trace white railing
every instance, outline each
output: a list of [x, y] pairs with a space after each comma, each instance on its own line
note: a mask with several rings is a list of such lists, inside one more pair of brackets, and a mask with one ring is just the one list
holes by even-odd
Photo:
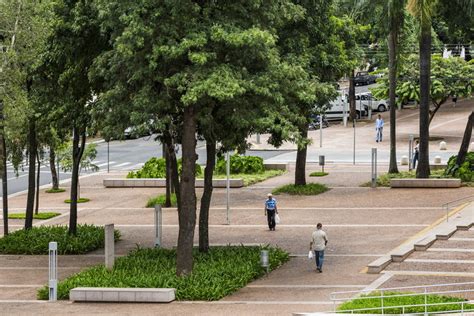
[[454, 206], [457, 206], [463, 203], [468, 203], [473, 201], [474, 199], [474, 195], [470, 195], [465, 197], [448, 202], [442, 205], [442, 209], [443, 207], [446, 211], [446, 220], [448, 223], [449, 219], [449, 213], [450, 209]]
[[[405, 287], [374, 289], [357, 291], [332, 292], [330, 298], [334, 305], [333, 313], [347, 313], [354, 314], [361, 313], [370, 314], [371, 312], [379, 314], [393, 314], [395, 310], [397, 314], [405, 314], [406, 311], [413, 315], [420, 314], [426, 315], [430, 314], [451, 313], [461, 313], [462, 315], [466, 312], [474, 312], [474, 306], [470, 306], [474, 301], [466, 300], [459, 295], [471, 294], [474, 298], [474, 282], [467, 282], [463, 283], [459, 283], [428, 285]], [[380, 306], [343, 310], [337, 310], [338, 305], [355, 299], [360, 300], [380, 300]], [[390, 305], [387, 299], [407, 297], [423, 297], [423, 304], [399, 305]], [[428, 299], [430, 295], [438, 295], [458, 297], [459, 301], [452, 302], [430, 303]], [[444, 306], [452, 306], [438, 311], [434, 309]], [[420, 311], [413, 312], [412, 310], [419, 307]], [[454, 290], [445, 289], [447, 288], [458, 288]], [[403, 293], [410, 290], [415, 292]], [[468, 287], [468, 289], [461, 289], [461, 287]], [[398, 295], [392, 292], [400, 292]]]

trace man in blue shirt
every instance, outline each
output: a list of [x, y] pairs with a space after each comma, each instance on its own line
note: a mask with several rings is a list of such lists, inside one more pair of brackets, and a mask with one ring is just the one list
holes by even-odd
[[379, 113], [377, 120], [376, 118], [376, 142], [382, 142], [383, 132], [384, 121]]
[[276, 227], [275, 219], [275, 215], [278, 214], [277, 207], [277, 203], [275, 199], [274, 200], [271, 193], [267, 194], [268, 198], [265, 202], [265, 216], [267, 216], [268, 225], [270, 231], [275, 231], [275, 225]]

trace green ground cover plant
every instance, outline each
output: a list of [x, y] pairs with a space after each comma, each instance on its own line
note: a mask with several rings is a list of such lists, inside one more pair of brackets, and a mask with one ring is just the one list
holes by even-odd
[[[366, 314], [382, 314], [382, 309], [367, 310], [370, 308], [381, 308], [381, 299], [376, 297], [363, 299], [365, 297], [380, 296], [380, 292], [376, 291], [344, 303], [338, 307], [337, 311], [341, 312], [358, 309], [365, 309], [365, 310], [355, 311], [353, 313]], [[439, 312], [446, 311], [461, 310], [461, 306], [460, 302], [466, 302], [467, 300], [461, 298], [437, 295], [427, 295], [427, 304], [446, 303], [454, 303], [445, 305], [431, 306], [428, 307], [428, 312]], [[425, 300], [424, 294], [419, 295], [398, 297], [392, 297], [384, 298], [384, 307], [393, 306], [420, 305], [424, 304]], [[424, 306], [418, 306], [414, 307], [406, 307], [403, 311], [403, 308], [389, 308], [384, 309], [384, 314], [400, 314], [404, 311], [405, 314], [414, 313], [424, 313], [425, 309]], [[384, 292], [384, 296], [390, 296], [411, 293], [389, 292]], [[464, 310], [470, 309], [474, 309], [474, 304], [468, 304], [464, 303]]]
[[456, 162], [457, 156], [451, 156], [448, 161], [446, 170], [445, 174], [453, 173], [455, 177], [459, 177], [462, 182], [470, 183], [474, 182], [474, 152], [468, 152], [466, 156], [465, 161], [460, 166], [456, 166]]
[[55, 189], [51, 188], [51, 189], [46, 190], [46, 193], [61, 193], [66, 191], [65, 189], [61, 188]]
[[[230, 173], [234, 175], [235, 174], [254, 174], [263, 173], [265, 170], [262, 157], [253, 156], [243, 156], [236, 154], [230, 156]], [[217, 161], [215, 168], [215, 174], [226, 174], [226, 161], [224, 157], [220, 157]]]
[[[265, 271], [260, 265], [260, 251], [264, 248], [269, 250], [270, 270], [274, 270], [290, 259], [288, 253], [281, 249], [272, 247], [222, 246], [224, 247], [211, 247], [209, 253], [201, 253], [194, 249], [194, 266], [192, 274], [187, 277], [177, 277], [175, 268], [176, 262], [176, 249], [153, 248], [147, 249], [138, 248], [132, 251], [126, 257], [117, 258], [113, 269], [109, 271], [102, 265], [93, 267], [73, 275], [58, 284], [58, 299], [68, 299], [70, 289], [77, 287], [128, 287], [151, 288], [176, 288], [176, 300], [203, 300], [210, 301], [220, 299], [243, 287], [251, 281], [264, 275]], [[48, 289], [46, 286], [38, 291], [38, 299], [48, 300]]]
[[[146, 205], [147, 208], [151, 208], [155, 206], [155, 205], [159, 205], [164, 206], [165, 204], [166, 199], [166, 195], [164, 194], [160, 194], [162, 195], [157, 195], [159, 196], [149, 198], [149, 199]], [[173, 207], [177, 205], [177, 199], [175, 194], [172, 194], [171, 197], [171, 206], [173, 206]]]
[[[77, 203], [85, 203], [90, 201], [90, 199], [86, 198], [79, 198], [77, 201]], [[71, 200], [70, 199], [66, 199], [64, 202], [69, 204], [70, 202], [71, 204]]]
[[[285, 173], [287, 171], [281, 170], [266, 170], [262, 172], [254, 174], [247, 174], [241, 173], [235, 174], [231, 174], [231, 178], [235, 179], [239, 179], [239, 178], [243, 179], [244, 185], [244, 186], [248, 186], [268, 179], [274, 177], [279, 176]], [[213, 178], [216, 179], [226, 179], [226, 175], [224, 174], [214, 174]]]
[[[146, 162], [142, 168], [136, 171], [131, 171], [127, 174], [127, 178], [166, 178], [166, 162], [164, 158], [159, 158], [153, 157]], [[198, 164], [196, 164], [196, 176], [201, 176], [203, 172], [202, 167]], [[182, 166], [182, 162], [179, 158], [177, 162], [178, 164], [178, 171], [181, 175]]]
[[[49, 219], [55, 217], [59, 215], [61, 215], [61, 213], [51, 212], [44, 212], [42, 213], [34, 214], [33, 217], [34, 219], [43, 220]], [[25, 219], [26, 215], [25, 213], [12, 213], [8, 215], [9, 220], [10, 219]]]
[[329, 189], [326, 185], [317, 183], [309, 183], [305, 185], [298, 185], [290, 184], [278, 187], [271, 192], [275, 195], [283, 194], [284, 193], [292, 195], [317, 195], [325, 192], [329, 190]]
[[310, 175], [310, 177], [321, 177], [326, 176], [330, 173], [317, 171], [316, 172], [312, 172]]
[[[77, 227], [77, 236], [69, 235], [67, 226], [39, 226], [26, 230], [17, 230], [4, 237], [0, 238], [0, 254], [14, 254], [43, 255], [48, 254], [48, 243], [55, 240], [58, 244], [58, 254], [62, 255], [77, 254], [82, 254], [104, 247], [104, 228], [97, 226], [84, 224]], [[115, 229], [115, 240], [120, 240], [120, 232]]]

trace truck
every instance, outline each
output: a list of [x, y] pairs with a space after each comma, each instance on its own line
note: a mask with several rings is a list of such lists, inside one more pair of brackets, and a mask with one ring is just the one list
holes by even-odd
[[376, 80], [377, 76], [369, 74], [367, 71], [360, 71], [362, 72], [357, 72], [355, 77], [354, 78], [354, 84], [357, 85], [368, 85], [376, 82]]

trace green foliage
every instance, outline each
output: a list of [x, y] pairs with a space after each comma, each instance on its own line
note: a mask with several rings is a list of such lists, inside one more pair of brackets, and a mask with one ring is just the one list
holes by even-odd
[[[163, 208], [165, 205], [166, 199], [166, 195], [162, 194], [163, 195], [157, 195], [159, 196], [149, 198], [149, 199], [146, 205], [147, 208], [152, 208], [156, 205], [161, 205]], [[177, 205], [177, 199], [175, 194], [172, 194], [171, 197], [171, 206], [173, 207]]]
[[452, 174], [456, 177], [460, 178], [464, 182], [474, 182], [474, 152], [468, 152], [466, 156], [465, 160], [460, 166], [456, 166], [457, 155], [451, 156], [448, 161], [447, 168], [445, 174], [446, 175]]
[[[131, 171], [127, 174], [127, 178], [166, 178], [166, 162], [164, 158], [158, 158], [154, 157], [149, 159], [142, 168], [136, 171]], [[201, 176], [203, 171], [202, 172], [202, 167], [198, 164], [196, 164], [196, 176]], [[178, 162], [178, 171], [181, 175], [182, 165], [182, 160], [178, 158], [177, 164]]]
[[[90, 199], [86, 198], [78, 198], [77, 201], [77, 203], [85, 203], [90, 201]], [[71, 200], [70, 199], [66, 199], [64, 202], [69, 204], [70, 202], [71, 204]]]
[[[401, 308], [385, 308], [383, 311], [384, 314], [401, 314], [404, 310], [403, 314], [422, 313], [426, 312], [424, 306], [425, 302], [425, 297], [423, 293], [416, 294], [414, 293], [388, 292], [383, 292], [383, 296], [391, 296], [403, 294], [414, 294], [413, 296], [395, 297], [387, 297], [383, 299], [383, 307], [395, 306], [418, 305], [423, 305], [421, 306]], [[357, 298], [342, 304], [338, 307], [337, 311], [340, 312], [351, 310], [360, 309], [359, 311], [354, 311], [354, 313], [363, 314], [382, 314], [381, 305], [381, 298], [376, 297], [382, 295], [377, 291], [367, 294], [361, 295], [361, 298]], [[464, 310], [470, 309], [474, 309], [474, 304], [466, 304], [467, 300], [462, 298], [437, 295], [430, 294], [426, 296], [428, 304], [445, 303], [454, 303], [452, 304], [434, 306], [429, 306], [427, 310], [429, 312], [437, 312], [457, 310], [461, 310], [461, 304], [456, 302], [464, 302]], [[376, 296], [373, 298], [368, 298], [364, 299], [364, 297], [371, 297]], [[373, 310], [367, 310], [373, 308]]]
[[[51, 212], [42, 212], [44, 213], [34, 214], [33, 217], [34, 219], [43, 220], [49, 219], [55, 217], [59, 215], [61, 215], [61, 213]], [[25, 219], [26, 215], [25, 213], [10, 213], [8, 216], [9, 219]]]
[[326, 176], [330, 173], [317, 171], [316, 172], [312, 172], [310, 175], [310, 177], [321, 177]]
[[[279, 248], [267, 247], [227, 246], [223, 247], [211, 247], [208, 253], [199, 253], [196, 248], [193, 252], [195, 260], [192, 274], [187, 277], [177, 277], [175, 268], [176, 262], [176, 249], [136, 249], [125, 257], [117, 258], [113, 269], [109, 271], [102, 265], [93, 267], [74, 275], [59, 283], [58, 288], [58, 299], [67, 299], [72, 288], [79, 287], [127, 287], [150, 288], [176, 288], [176, 299], [181, 300], [218, 300], [238, 290], [254, 279], [263, 276], [265, 272], [260, 263], [260, 250], [265, 249], [269, 250], [270, 270], [274, 270], [290, 259], [288, 253]], [[38, 299], [48, 299], [48, 288], [44, 287], [38, 291]]]
[[[244, 185], [245, 186], [249, 186], [259, 182], [261, 182], [273, 177], [279, 176], [285, 173], [285, 171], [281, 170], [265, 170], [264, 172], [255, 174], [232, 174], [232, 178], [239, 179], [243, 179]], [[213, 178], [216, 179], [226, 179], [226, 175], [224, 174], [214, 174]]]
[[310, 184], [302, 185], [298, 185], [290, 184], [278, 187], [271, 192], [275, 195], [283, 194], [284, 193], [292, 195], [317, 195], [325, 192], [329, 190], [329, 189], [326, 185], [317, 183], [308, 183]]
[[[99, 167], [92, 162], [96, 159], [97, 153], [97, 145], [93, 143], [86, 145], [80, 163], [80, 170], [93, 171], [98, 171]], [[57, 155], [61, 166], [64, 172], [68, 172], [72, 171], [73, 166], [72, 147], [72, 143], [69, 142], [63, 145], [58, 151]]]
[[[236, 154], [230, 156], [230, 174], [255, 174], [264, 172], [265, 168], [264, 167], [263, 160], [261, 157], [253, 156], [243, 156]], [[218, 174], [226, 174], [226, 165], [227, 163], [224, 157], [220, 157], [216, 163], [215, 172]]]
[[61, 188], [55, 189], [51, 188], [51, 189], [46, 190], [46, 193], [61, 193], [66, 191], [65, 189]]
[[[39, 255], [44, 255], [48, 254], [48, 243], [55, 240], [58, 244], [58, 254], [62, 255], [71, 254], [83, 254], [95, 250], [104, 246], [104, 228], [96, 226], [84, 224], [77, 227], [77, 236], [69, 235], [67, 226], [43, 226], [33, 227], [27, 230], [17, 230], [4, 237], [0, 238], [0, 254], [16, 254]], [[120, 232], [115, 229], [115, 240], [120, 240]]]

